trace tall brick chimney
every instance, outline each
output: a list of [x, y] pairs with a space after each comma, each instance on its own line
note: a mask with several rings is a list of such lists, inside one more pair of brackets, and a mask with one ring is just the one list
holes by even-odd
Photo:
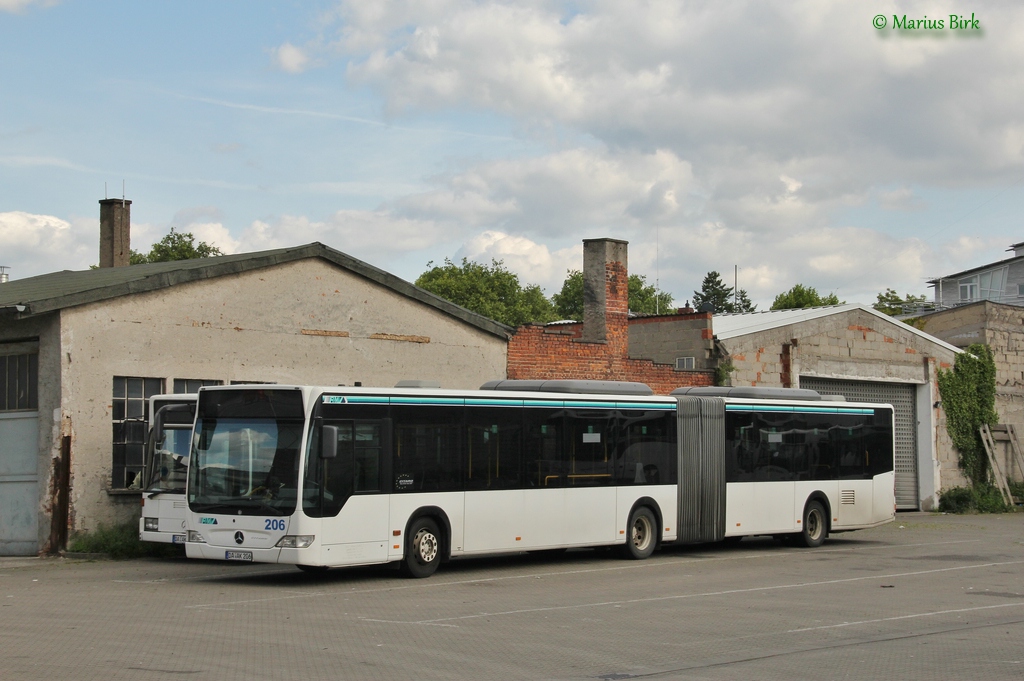
[[627, 250], [628, 242], [615, 239], [584, 239], [584, 265], [583, 269], [584, 289], [584, 315], [581, 341], [588, 342], [622, 343], [623, 354], [628, 346], [628, 281]]
[[130, 209], [131, 201], [120, 199], [105, 199], [100, 201], [100, 241], [99, 266], [103, 268], [128, 266], [130, 262]]

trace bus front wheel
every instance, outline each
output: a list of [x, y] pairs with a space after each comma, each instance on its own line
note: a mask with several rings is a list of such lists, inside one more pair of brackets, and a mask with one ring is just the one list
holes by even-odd
[[441, 553], [440, 532], [436, 523], [431, 518], [421, 518], [414, 521], [411, 525], [407, 537], [406, 555], [403, 565], [407, 574], [415, 578], [423, 578], [428, 577], [436, 571], [441, 559]]
[[632, 512], [627, 529], [627, 539], [625, 547], [626, 556], [632, 559], [639, 560], [645, 559], [652, 554], [656, 545], [656, 533], [657, 523], [653, 513], [647, 506], [641, 506]]
[[816, 501], [809, 501], [805, 508], [802, 526], [802, 531], [798, 536], [800, 541], [807, 547], [817, 547], [821, 545], [827, 536], [827, 518], [825, 514], [824, 508], [820, 502]]

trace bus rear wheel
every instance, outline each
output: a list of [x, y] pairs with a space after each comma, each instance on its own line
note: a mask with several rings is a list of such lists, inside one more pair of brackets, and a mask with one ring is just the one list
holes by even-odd
[[797, 536], [800, 543], [807, 547], [813, 548], [821, 545], [827, 537], [827, 520], [824, 509], [821, 503], [817, 501], [809, 501], [805, 507], [801, 533]]
[[627, 539], [625, 547], [626, 557], [636, 560], [646, 559], [652, 554], [656, 545], [656, 533], [657, 523], [653, 513], [647, 506], [641, 506], [632, 512], [627, 529]]
[[425, 578], [437, 571], [441, 558], [440, 532], [436, 523], [431, 518], [420, 518], [413, 522], [407, 535], [406, 555], [403, 565], [406, 574], [414, 578]]

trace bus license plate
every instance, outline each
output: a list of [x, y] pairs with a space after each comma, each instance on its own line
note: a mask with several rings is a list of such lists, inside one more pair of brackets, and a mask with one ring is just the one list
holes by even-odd
[[180, 534], [173, 534], [172, 537], [172, 544], [185, 544], [186, 535]]
[[253, 559], [253, 555], [251, 551], [237, 551], [227, 550], [225, 553], [225, 560], [234, 561], [246, 561], [251, 562]]

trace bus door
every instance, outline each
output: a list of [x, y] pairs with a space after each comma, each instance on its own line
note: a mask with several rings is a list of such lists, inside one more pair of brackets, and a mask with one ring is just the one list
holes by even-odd
[[873, 441], [868, 428], [859, 424], [853, 427], [841, 426], [833, 429], [833, 434], [838, 466], [839, 500], [833, 515], [837, 526], [862, 525], [871, 523], [873, 512], [873, 482], [872, 475]]
[[303, 511], [307, 516], [322, 518], [322, 528], [319, 532], [323, 562], [329, 564], [348, 564], [386, 561], [390, 535], [389, 498], [383, 491], [383, 481], [387, 479], [385, 466], [390, 450], [390, 420], [343, 420], [325, 419], [314, 427], [313, 439], [307, 461], [303, 492]]

